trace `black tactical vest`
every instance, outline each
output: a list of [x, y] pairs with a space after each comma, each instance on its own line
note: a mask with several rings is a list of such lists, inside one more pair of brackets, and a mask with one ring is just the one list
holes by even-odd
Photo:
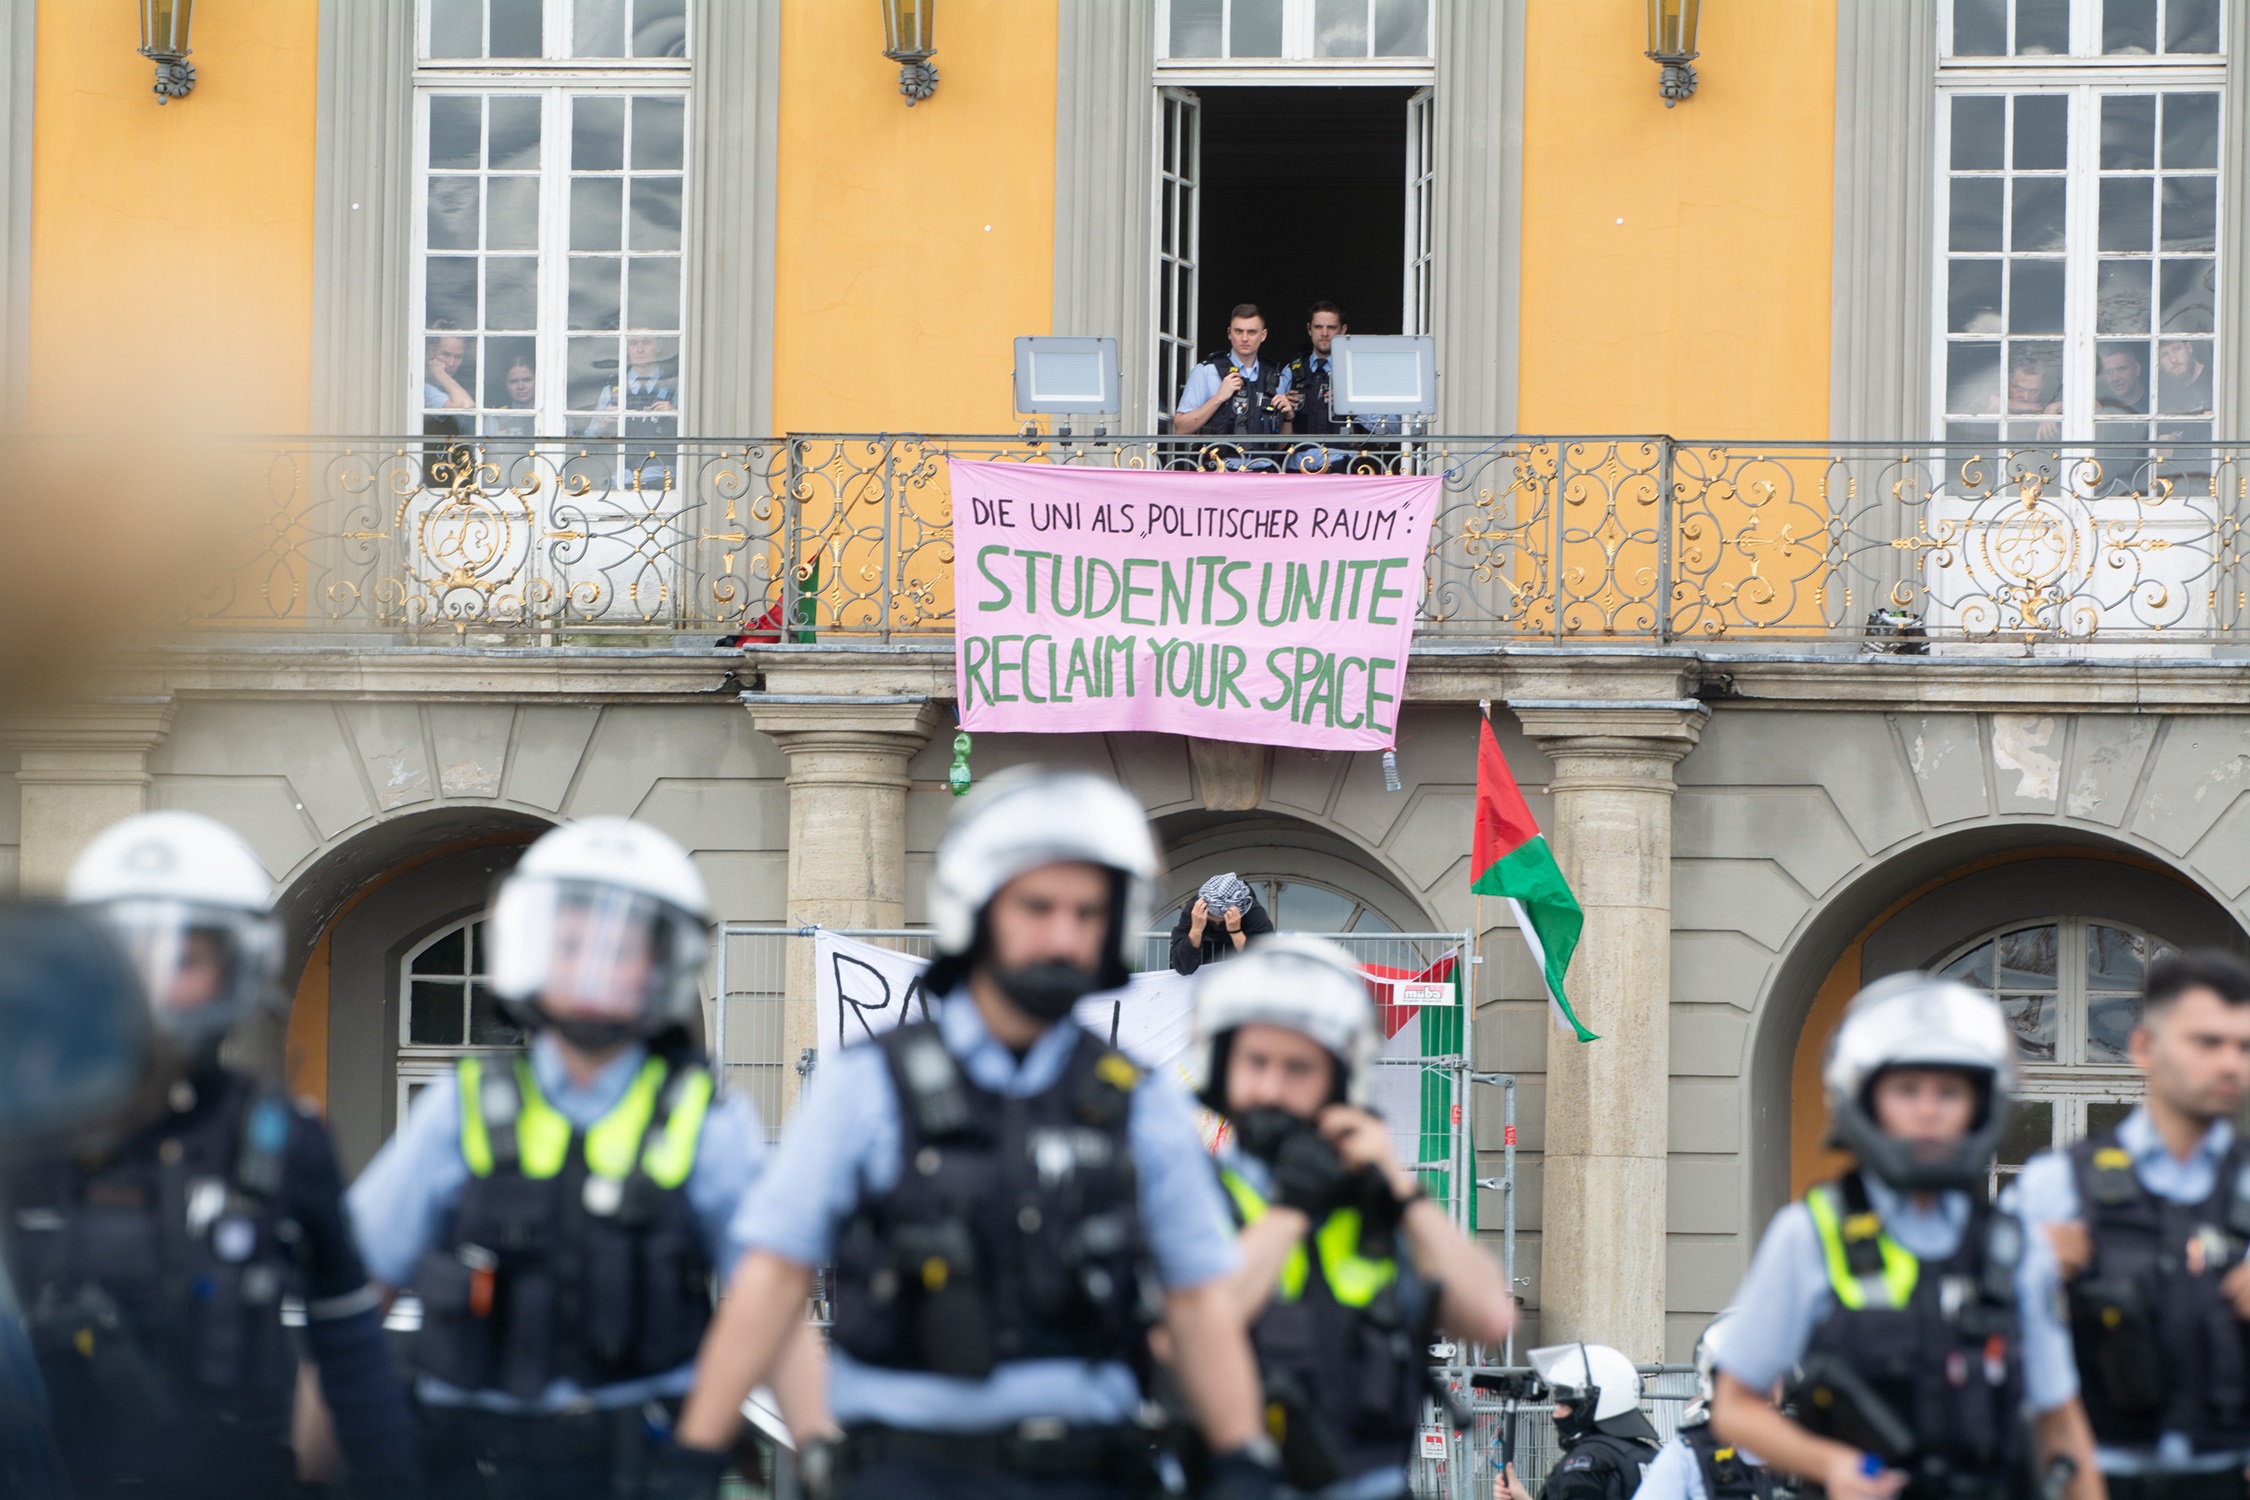
[[1309, 349], [1288, 366], [1292, 390], [1301, 397], [1293, 422], [1293, 433], [1300, 435], [1330, 435], [1341, 431], [1341, 425], [1333, 413], [1333, 356], [1329, 357], [1326, 369], [1316, 371], [1312, 365], [1316, 355]]
[[1809, 1339], [1794, 1396], [1799, 1420], [1807, 1429], [1861, 1449], [1910, 1474], [1908, 1496], [2004, 1494], [2016, 1487], [2025, 1469], [2019, 1412], [2024, 1388], [2013, 1275], [2022, 1250], [2022, 1229], [2014, 1217], [1976, 1202], [1954, 1253], [1940, 1261], [1920, 1261], [1887, 1236], [1858, 1173], [1853, 1171], [1809, 1200], [1839, 1305]]
[[[1267, 435], [1279, 433], [1285, 417], [1270, 406], [1271, 399], [1281, 388], [1282, 366], [1270, 359], [1259, 359], [1257, 380], [1246, 378], [1236, 395], [1221, 404], [1196, 435]], [[1211, 368], [1221, 383], [1234, 367], [1231, 352], [1223, 350], [1206, 357], [1201, 363]]]
[[[1390, 1244], [1362, 1247], [1360, 1210], [1346, 1207], [1310, 1232], [1285, 1263], [1279, 1286], [1250, 1330], [1264, 1390], [1267, 1426], [1282, 1448], [1286, 1481], [1308, 1493], [1374, 1469], [1403, 1467], [1412, 1458], [1427, 1382], [1430, 1300]], [[1264, 1200], [1237, 1174], [1221, 1172], [1238, 1225], [1264, 1215]]]
[[173, 1452], [176, 1438], [196, 1442], [194, 1429], [226, 1428], [238, 1434], [241, 1454], [287, 1439], [296, 1360], [281, 1321], [281, 1296], [302, 1290], [296, 1250], [302, 1230], [281, 1212], [279, 1195], [295, 1112], [284, 1098], [249, 1080], [212, 1069], [182, 1087], [190, 1104], [136, 1133], [121, 1149], [96, 1163], [52, 1162], [21, 1173], [10, 1181], [8, 1238], [17, 1289], [54, 1408], [55, 1432], [64, 1452]]
[[1764, 1465], [1747, 1462], [1733, 1446], [1722, 1441], [1706, 1422], [1679, 1429], [1678, 1435], [1696, 1460], [1707, 1500], [1771, 1500], [1776, 1488], [1775, 1476]]
[[1639, 1487], [1646, 1468], [1659, 1451], [1652, 1442], [1595, 1431], [1565, 1448], [1549, 1473], [1542, 1491], [1542, 1500], [1628, 1500]]
[[2220, 1290], [2221, 1279], [2250, 1246], [2250, 1154], [2239, 1137], [2216, 1167], [2214, 1191], [2199, 1204], [2178, 1204], [2146, 1191], [2112, 1128], [2074, 1144], [2068, 1153], [2094, 1255], [2086, 1273], [2068, 1286], [2073, 1337], [2086, 1411], [2099, 1442], [2122, 1446], [2150, 1446], [2163, 1431], [2183, 1433], [2198, 1451], [2250, 1449], [2250, 1332]]
[[1139, 1210], [1127, 1125], [1139, 1072], [1124, 1056], [1081, 1031], [1053, 1087], [1030, 1097], [1004, 1096], [975, 1085], [946, 1048], [935, 1024], [901, 1025], [877, 1040], [899, 1102], [901, 1156], [896, 1186], [866, 1198], [840, 1237], [836, 1252], [833, 1337], [855, 1359], [882, 1366], [981, 1379], [1001, 1362], [1047, 1357], [1144, 1363], [1145, 1335], [1158, 1307]]
[[471, 1170], [443, 1236], [419, 1261], [412, 1284], [425, 1312], [413, 1354], [418, 1367], [454, 1386], [536, 1399], [556, 1377], [598, 1387], [665, 1373], [692, 1360], [712, 1315], [712, 1268], [686, 1189], [711, 1093], [711, 1074], [700, 1062], [649, 1057], [623, 1099], [591, 1127], [579, 1129], [540, 1097], [528, 1057], [509, 1063], [464, 1058], [460, 1071], [463, 1151]]

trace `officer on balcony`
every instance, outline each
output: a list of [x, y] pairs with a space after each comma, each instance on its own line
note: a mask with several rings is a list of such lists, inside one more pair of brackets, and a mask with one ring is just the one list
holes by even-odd
[[[489, 922], [491, 987], [533, 1038], [527, 1054], [462, 1058], [453, 1076], [432, 1083], [351, 1191], [350, 1206], [369, 1267], [380, 1282], [416, 1293], [424, 1320], [414, 1342], [426, 1464], [439, 1496], [601, 1500], [645, 1494], [711, 1314], [713, 1282], [740, 1250], [729, 1226], [758, 1169], [764, 1135], [746, 1098], [715, 1101], [711, 1065], [688, 1038], [710, 936], [704, 883], [683, 849], [651, 826], [600, 816], [556, 829], [535, 842], [499, 888]], [[802, 1327], [789, 1342], [775, 1385], [786, 1416], [802, 1432], [821, 1430], [818, 1342]]]
[[1271, 1493], [1275, 1449], [1259, 1430], [1255, 1369], [1228, 1278], [1238, 1262], [1218, 1187], [1183, 1093], [1138, 1068], [1069, 1018], [1082, 996], [1125, 983], [1128, 951], [1145, 926], [1159, 861], [1143, 809], [1117, 785], [1087, 774], [1028, 770], [997, 777], [969, 800], [938, 846], [929, 899], [937, 952], [925, 980], [938, 1014], [827, 1058], [741, 1221], [753, 1251], [735, 1276], [703, 1351], [695, 1390], [679, 1427], [678, 1494], [714, 1479], [744, 1395], [803, 1324], [815, 1266], [833, 1264], [833, 1412], [846, 1431], [829, 1481], [843, 1497], [957, 1497], [962, 1500], [1125, 1500], [1150, 1478], [1152, 1434], [1140, 1423], [1150, 1327], [1161, 1319], [1215, 1462], [1213, 1493], [1238, 1497]]
[[[65, 896], [111, 931], [126, 951], [153, 1016], [158, 1058], [152, 1085], [95, 1139], [10, 1167], [5, 1248], [51, 1404], [56, 1441], [76, 1496], [240, 1497], [294, 1492], [300, 1466], [292, 1454], [293, 1401], [324, 1394], [360, 1494], [419, 1494], [411, 1419], [384, 1346], [376, 1298], [346, 1225], [339, 1170], [321, 1120], [267, 1084], [219, 1063], [221, 1041], [273, 999], [282, 943], [269, 879], [258, 857], [229, 829], [196, 814], [172, 811], [130, 817], [97, 836], [69, 871]], [[310, 1363], [301, 1377], [283, 1298], [301, 1300]]]
[[[1228, 347], [1205, 357], [1190, 372], [1171, 426], [1174, 434], [1215, 437], [1277, 435], [1294, 416], [1298, 405], [1288, 369], [1259, 355], [1268, 335], [1266, 320], [1257, 305], [1243, 302], [1232, 310], [1227, 331]], [[1227, 469], [1277, 470], [1279, 445], [1268, 443], [1210, 443], [1204, 451]]]

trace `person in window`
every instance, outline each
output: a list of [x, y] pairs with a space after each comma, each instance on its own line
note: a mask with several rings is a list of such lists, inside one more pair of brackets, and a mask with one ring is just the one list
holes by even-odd
[[[1174, 433], [1219, 435], [1278, 434], [1295, 417], [1298, 397], [1292, 390], [1290, 371], [1277, 362], [1261, 360], [1260, 351], [1269, 334], [1263, 312], [1253, 303], [1242, 303], [1233, 308], [1227, 331], [1228, 347], [1205, 357], [1189, 372], [1172, 425]], [[1212, 444], [1208, 450], [1226, 469], [1276, 469], [1271, 445]]]
[[2149, 391], [2145, 361], [2133, 346], [2110, 346], [2102, 349], [2099, 355], [2097, 405], [2100, 412], [2112, 414], [2145, 414], [2149, 409]]
[[2027, 357], [2018, 359], [2010, 368], [2008, 391], [2008, 408], [2011, 418], [2009, 438], [2016, 441], [2054, 442], [2061, 436], [2059, 422], [2054, 420], [2033, 422], [2021, 420], [2027, 416], [2058, 416], [2063, 409], [2059, 396], [2051, 395], [2052, 384], [2048, 369], [2039, 361]]
[[1182, 976], [1195, 974], [1204, 963], [1219, 961], [1243, 949], [1251, 938], [1275, 930], [1270, 915], [1258, 902], [1251, 887], [1232, 871], [1204, 881], [1195, 900], [1182, 910], [1171, 936], [1169, 965]]
[[[535, 432], [536, 376], [529, 358], [519, 357], [510, 362], [505, 373], [504, 387], [507, 398], [501, 415], [488, 419], [487, 430], [496, 434], [511, 436], [530, 436]], [[519, 446], [512, 450], [519, 453], [525, 451]]]
[[424, 406], [426, 411], [474, 409], [477, 403], [457, 377], [467, 353], [467, 339], [458, 333], [442, 331], [428, 337], [426, 349]]
[[667, 345], [670, 341], [654, 335], [633, 332], [625, 340], [628, 369], [623, 380], [604, 389], [596, 402], [596, 412], [614, 414], [594, 418], [588, 425], [585, 435], [630, 437], [645, 434], [670, 434], [669, 421], [651, 422], [615, 414], [625, 410], [672, 414], [678, 409], [677, 378]]
[[2165, 414], [2201, 415], [2211, 410], [2212, 380], [2210, 368], [2201, 358], [2198, 343], [2182, 339], [2169, 339], [2161, 342], [2158, 351], [2158, 411]]
[[2250, 1085], [2250, 971], [2229, 954], [2208, 951], [2158, 958], [2147, 970], [2141, 1017], [2130, 1037], [2130, 1057], [2147, 1084], [2143, 1102], [2115, 1126], [2030, 1161], [2014, 1185], [2016, 1207], [2027, 1229], [2051, 1242], [2066, 1286], [2067, 1303], [2027, 1305], [2026, 1316], [2072, 1346], [2064, 1371], [2080, 1388], [2095, 1440], [2095, 1457], [2113, 1500], [2142, 1500], [2157, 1494], [2242, 1495], [2250, 1456], [2250, 1418], [2239, 1398], [2240, 1371], [2250, 1352], [2250, 1266], [2241, 1262], [2242, 1218], [2250, 1155], [2234, 1125]]
[[[1284, 432], [1321, 437], [1341, 433], [1349, 424], [1332, 412], [1332, 346], [1335, 338], [1349, 331], [1339, 304], [1325, 300], [1314, 302], [1308, 311], [1307, 347], [1286, 369], [1290, 394], [1296, 399], [1295, 410]], [[1293, 445], [1284, 466], [1289, 472], [1342, 473], [1351, 471], [1353, 452], [1337, 445], [1316, 442]], [[1384, 419], [1373, 419], [1373, 425], [1363, 424], [1359, 430], [1389, 431]], [[1380, 454], [1363, 468], [1380, 467]]]

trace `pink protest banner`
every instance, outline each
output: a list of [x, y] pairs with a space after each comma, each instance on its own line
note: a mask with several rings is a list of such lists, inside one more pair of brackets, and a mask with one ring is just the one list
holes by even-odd
[[955, 460], [951, 463], [958, 698], [962, 727], [973, 732], [1155, 731], [1308, 748], [1368, 750], [1391, 746], [1441, 480], [1434, 476], [1343, 476], [1113, 470]]

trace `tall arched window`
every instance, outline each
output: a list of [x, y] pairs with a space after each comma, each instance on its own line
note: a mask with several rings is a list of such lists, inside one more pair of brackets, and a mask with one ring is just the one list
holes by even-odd
[[2147, 963], [2172, 949], [2164, 940], [2139, 929], [2091, 918], [2062, 917], [2012, 925], [1970, 943], [1940, 967], [1942, 973], [1996, 997], [2015, 1036], [2022, 1075], [2021, 1098], [1993, 1175], [1996, 1187], [2038, 1151], [2060, 1146], [2123, 1119], [2142, 1094], [2140, 1077], [2130, 1064], [2127, 1040], [2141, 1013], [2140, 991]]
[[481, 913], [439, 930], [413, 947], [401, 963], [397, 1064], [398, 1118], [403, 1120], [415, 1095], [432, 1080], [451, 1071], [461, 1056], [521, 1048], [525, 1036], [500, 1006], [488, 985], [487, 917]]
[[[1400, 929], [1365, 900], [1317, 882], [1294, 877], [1277, 877], [1246, 874], [1243, 878], [1251, 886], [1258, 902], [1266, 908], [1277, 930], [1310, 933], [1393, 933]], [[1180, 910], [1193, 904], [1197, 893], [1191, 890], [1184, 899], [1171, 905], [1164, 918], [1164, 926], [1176, 921]]]

